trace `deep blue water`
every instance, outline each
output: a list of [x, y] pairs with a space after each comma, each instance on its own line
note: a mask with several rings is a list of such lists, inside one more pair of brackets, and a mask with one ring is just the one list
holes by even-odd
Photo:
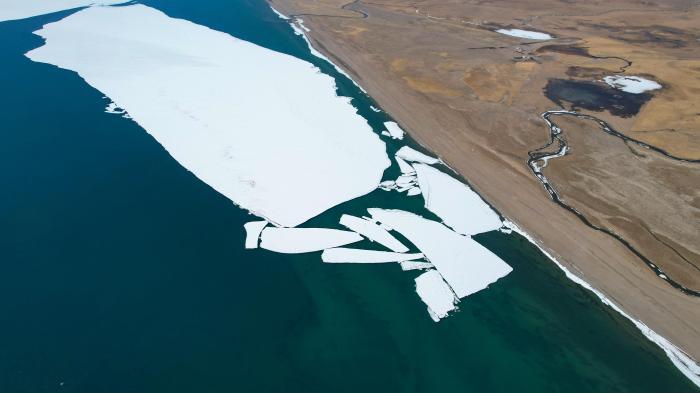
[[[30, 32], [69, 13], [65, 12], [0, 24], [0, 112], [3, 119], [0, 134], [0, 393], [62, 392], [508, 392], [682, 392], [697, 391], [633, 325], [563, 276], [556, 266], [518, 235], [493, 232], [476, 238], [512, 266], [512, 274], [460, 303], [461, 311], [435, 325], [413, 290], [414, 273], [401, 272], [397, 266], [324, 265], [317, 254], [292, 256], [242, 248], [245, 235], [241, 225], [252, 218], [173, 161], [164, 149], [133, 121], [102, 112], [109, 101], [71, 72], [27, 60], [22, 54], [43, 43]], [[165, 12], [313, 62], [338, 79], [338, 93], [353, 97], [358, 110], [376, 128], [387, 116], [367, 109], [372, 101], [326, 63], [312, 57], [303, 41], [261, 1], [161, 1], [144, 1]], [[336, 226], [340, 213], [361, 213], [366, 207], [392, 207], [424, 212], [420, 198], [407, 200], [395, 193], [377, 192], [337, 207], [311, 221], [309, 225]]]

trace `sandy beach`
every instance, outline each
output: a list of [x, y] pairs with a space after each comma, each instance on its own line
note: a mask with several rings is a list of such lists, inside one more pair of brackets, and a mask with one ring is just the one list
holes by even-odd
[[[442, 5], [429, 1], [418, 7], [406, 4], [327, 1], [309, 3], [293, 0], [276, 0], [271, 5], [285, 15], [302, 19], [312, 45], [345, 71], [418, 142], [445, 161], [505, 217], [531, 235], [537, 244], [627, 313], [667, 339], [694, 359], [700, 359], [700, 298], [675, 288], [652, 271], [630, 247], [658, 265], [675, 282], [692, 291], [700, 290], [698, 236], [699, 194], [687, 185], [697, 184], [697, 161], [700, 149], [695, 143], [699, 120], [692, 109], [698, 102], [698, 34], [691, 21], [700, 17], [698, 7], [682, 2], [667, 2], [653, 10], [637, 4], [595, 5], [577, 5], [546, 1], [535, 7], [504, 1], [488, 5]], [[550, 78], [594, 81], [619, 72], [643, 74], [660, 81], [664, 87], [636, 114], [624, 117], [611, 115], [608, 111], [589, 111], [628, 135], [690, 162], [673, 162], [652, 152], [638, 150], [582, 121], [562, 121], [562, 125], [578, 135], [568, 139], [572, 153], [544, 169], [564, 199], [591, 221], [621, 236], [630, 246], [584, 223], [579, 217], [555, 204], [527, 166], [528, 152], [546, 144], [549, 134], [541, 113], [558, 107], [542, 93]], [[495, 28], [517, 27], [551, 34], [555, 38], [543, 42], [497, 34]], [[616, 165], [604, 165], [606, 155], [615, 154], [628, 166], [639, 166], [648, 177], [636, 181]], [[644, 204], [645, 193], [661, 202]], [[639, 195], [639, 202], [625, 195]], [[666, 115], [671, 106], [675, 116]], [[643, 190], [633, 188], [641, 182]]]

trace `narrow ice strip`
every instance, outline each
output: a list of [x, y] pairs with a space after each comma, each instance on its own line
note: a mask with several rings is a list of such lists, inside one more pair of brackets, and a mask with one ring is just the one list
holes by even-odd
[[113, 1], [74, 0], [0, 0], [0, 21], [17, 20], [50, 13], [82, 7], [94, 5], [105, 5], [116, 4], [125, 2], [125, 0]]
[[397, 163], [402, 174], [407, 175], [415, 174], [415, 169], [403, 159], [397, 156], [394, 157]]
[[374, 241], [382, 245], [395, 252], [402, 253], [409, 251], [409, 249], [386, 230], [377, 224], [368, 220], [345, 214], [340, 217], [340, 224], [355, 232], [356, 232], [372, 241]]
[[556, 258], [546, 250], [531, 236], [514, 223], [507, 220], [504, 224], [506, 228], [521, 235], [534, 245], [546, 256], [556, 264], [565, 274], [567, 278], [593, 293], [605, 304], [632, 322], [649, 340], [657, 345], [663, 350], [674, 365], [688, 378], [697, 386], [700, 387], [700, 365], [697, 363], [682, 350], [642, 322], [634, 318], [628, 314], [618, 305], [601, 292], [577, 275], [573, 273]]
[[262, 230], [260, 247], [272, 251], [283, 253], [302, 253], [320, 251], [325, 249], [338, 247], [364, 240], [361, 236], [355, 232], [332, 229], [320, 228], [285, 228], [269, 227]]
[[425, 201], [425, 207], [442, 219], [445, 224], [453, 229], [458, 233], [465, 235], [472, 235], [497, 229], [501, 227], [502, 223], [498, 215], [481, 199], [479, 195], [463, 183], [447, 174], [433, 167], [422, 164], [414, 164], [418, 178], [418, 183]]
[[260, 234], [265, 227], [269, 223], [266, 221], [254, 221], [243, 224], [246, 231], [245, 249], [253, 249], [258, 247], [259, 240]]
[[637, 76], [614, 75], [616, 76], [607, 76], [602, 79], [612, 87], [629, 93], [638, 94], [648, 91], [663, 88], [660, 84], [654, 81]]
[[322, 256], [322, 261], [328, 263], [385, 263], [410, 261], [420, 259], [425, 256], [421, 253], [415, 253], [411, 254], [382, 251], [348, 248], [331, 248], [323, 251]]
[[416, 291], [423, 302], [427, 305], [429, 314], [436, 323], [442, 318], [447, 317], [449, 312], [455, 310], [455, 304], [458, 300], [450, 288], [437, 270], [430, 270], [415, 278]]
[[398, 124], [392, 121], [388, 121], [390, 122], [384, 122], [384, 126], [385, 126], [390, 136], [394, 139], [402, 140], [404, 137], [405, 132], [400, 127]]
[[429, 262], [421, 261], [402, 261], [404, 262], [400, 262], [401, 269], [404, 271], [418, 270], [434, 268], [433, 264]]
[[289, 20], [290, 18], [286, 16], [273, 7], [271, 6], [270, 5], [271, 10], [281, 19], [285, 20]]
[[448, 228], [442, 224], [405, 211], [372, 208], [368, 210], [372, 217], [382, 224], [386, 224], [404, 236], [416, 246], [437, 269], [460, 299], [461, 298], [484, 289], [497, 280], [512, 271], [511, 267], [488, 250], [472, 239], [458, 234]]
[[196, 176], [243, 208], [277, 225], [290, 227], [298, 225], [336, 205], [366, 194], [377, 188], [385, 168], [390, 165], [384, 144], [349, 102], [350, 98], [337, 96], [334, 79], [320, 72], [312, 64], [287, 55], [272, 51], [188, 21], [171, 18], [156, 9], [137, 4], [118, 7], [92, 7], [45, 26], [35, 33], [46, 39], [45, 45], [26, 53], [30, 59], [74, 71], [126, 111], [182, 165]]
[[334, 63], [326, 56], [321, 53], [315, 48], [313, 46], [307, 35], [311, 30], [304, 25], [301, 19], [298, 18], [293, 21], [290, 24], [296, 34], [302, 37], [305, 41], [312, 55], [325, 61], [331, 64], [338, 72], [346, 77], [357, 87], [364, 93], [367, 94], [367, 93], [358, 83], [353, 80], [351, 76], [344, 71], [344, 70]]
[[396, 156], [410, 162], [418, 162], [427, 164], [432, 165], [441, 162], [439, 159], [432, 157], [426, 155], [414, 149], [407, 146], [403, 146], [397, 151]]
[[525, 30], [517, 29], [497, 29], [496, 32], [510, 36], [538, 40], [549, 40], [553, 38], [552, 36], [546, 33]]

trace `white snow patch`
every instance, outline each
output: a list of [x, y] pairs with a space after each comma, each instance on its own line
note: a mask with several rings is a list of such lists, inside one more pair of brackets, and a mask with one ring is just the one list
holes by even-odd
[[497, 229], [501, 227], [502, 223], [497, 214], [481, 199], [479, 195], [463, 183], [438, 169], [422, 164], [414, 164], [418, 178], [418, 183], [424, 198], [426, 208], [441, 218], [445, 224], [453, 229], [458, 233], [465, 235], [472, 235]]
[[106, 5], [122, 3], [127, 0], [111, 1], [72, 0], [0, 0], [0, 21], [17, 20], [76, 8], [94, 5]]
[[639, 94], [648, 91], [663, 88], [660, 84], [654, 81], [637, 76], [616, 75], [614, 76], [607, 76], [603, 78], [606, 83], [612, 87], [629, 93]]
[[447, 285], [438, 271], [434, 270], [430, 270], [418, 276], [415, 280], [416, 286], [416, 291], [423, 302], [427, 305], [430, 316], [436, 322], [447, 316], [449, 312], [455, 310], [455, 304], [458, 300], [448, 285]]
[[356, 232], [366, 237], [370, 240], [375, 241], [380, 244], [395, 252], [404, 253], [410, 250], [386, 230], [377, 224], [368, 220], [345, 214], [343, 214], [340, 219], [340, 224], [355, 232]]
[[416, 270], [421, 269], [427, 269], [434, 268], [434, 267], [430, 262], [422, 261], [403, 261], [405, 262], [400, 262], [401, 269], [404, 271]]
[[261, 234], [262, 241], [259, 247], [272, 251], [283, 253], [302, 253], [318, 251], [330, 248], [338, 247], [363, 240], [363, 238], [355, 232], [323, 228], [286, 228], [268, 227], [263, 230]]
[[243, 224], [246, 231], [246, 235], [245, 246], [246, 249], [253, 249], [258, 247], [259, 240], [260, 234], [265, 227], [269, 223], [266, 221], [254, 221]]
[[432, 157], [426, 155], [412, 148], [407, 146], [403, 146], [397, 151], [396, 156], [410, 162], [418, 162], [427, 164], [431, 165], [436, 164], [441, 162], [439, 159]]
[[400, 262], [420, 259], [425, 256], [420, 253], [415, 253], [411, 254], [361, 249], [349, 248], [331, 248], [323, 251], [322, 256], [323, 262], [330, 263], [379, 263]]
[[242, 207], [278, 225], [296, 226], [338, 204], [370, 192], [376, 188], [389, 163], [384, 144], [349, 102], [349, 98], [336, 96], [334, 79], [319, 72], [313, 65], [290, 56], [272, 51], [190, 22], [169, 17], [157, 10], [140, 4], [121, 7], [99, 7], [82, 10], [58, 22], [49, 24], [35, 33], [46, 39], [45, 45], [26, 54], [31, 59], [75, 71], [90, 84], [118, 103], [182, 165], [212, 187]]
[[510, 36], [538, 40], [549, 40], [553, 38], [552, 36], [546, 33], [525, 30], [517, 29], [497, 29], [496, 32]]
[[556, 258], [550, 253], [538, 244], [533, 237], [519, 227], [514, 223], [509, 221], [505, 221], [504, 226], [519, 234], [524, 237], [534, 245], [545, 255], [556, 264], [559, 268], [563, 270], [567, 278], [587, 289], [594, 293], [602, 302], [631, 321], [648, 339], [660, 347], [675, 366], [688, 378], [697, 386], [700, 387], [700, 365], [684, 352], [668, 340], [654, 331], [642, 322], [632, 317], [604, 294], [593, 287], [583, 279], [573, 273], [567, 268]]
[[392, 121], [388, 121], [390, 122], [384, 122], [384, 126], [386, 127], [387, 131], [392, 138], [395, 139], [402, 140], [405, 134], [404, 130], [400, 128], [400, 126], [396, 123]]
[[488, 250], [472, 239], [458, 234], [441, 224], [406, 211], [371, 208], [368, 210], [372, 217], [383, 224], [387, 224], [414, 244], [438, 270], [459, 298], [467, 296], [486, 288], [492, 283], [508, 274], [512, 268]]

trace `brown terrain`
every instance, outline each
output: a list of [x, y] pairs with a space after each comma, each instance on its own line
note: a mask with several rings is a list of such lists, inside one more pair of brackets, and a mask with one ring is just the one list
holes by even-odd
[[[439, 155], [505, 216], [534, 237], [539, 245], [629, 313], [668, 339], [696, 360], [700, 358], [700, 164], [700, 4], [692, 1], [662, 0], [658, 2], [625, 0], [576, 2], [572, 0], [416, 1], [273, 0], [272, 5], [284, 14], [303, 19], [313, 45], [344, 69], [423, 146]], [[565, 204], [579, 211], [580, 217], [554, 202], [527, 165], [528, 153], [545, 145], [551, 136], [541, 114], [548, 110], [569, 109], [585, 91], [575, 89], [569, 96], [556, 89], [572, 81], [609, 94], [618, 92], [600, 81], [604, 76], [617, 74], [635, 75], [658, 81], [664, 88], [634, 97], [643, 97], [636, 109], [577, 105], [575, 109], [603, 120], [623, 135], [661, 150], [649, 149], [605, 132], [596, 121], [572, 116], [553, 116], [570, 150], [566, 156], [552, 159], [542, 171]], [[498, 28], [516, 28], [551, 33], [553, 40], [536, 41], [495, 33]], [[659, 277], [647, 264], [656, 265], [677, 287]]]

